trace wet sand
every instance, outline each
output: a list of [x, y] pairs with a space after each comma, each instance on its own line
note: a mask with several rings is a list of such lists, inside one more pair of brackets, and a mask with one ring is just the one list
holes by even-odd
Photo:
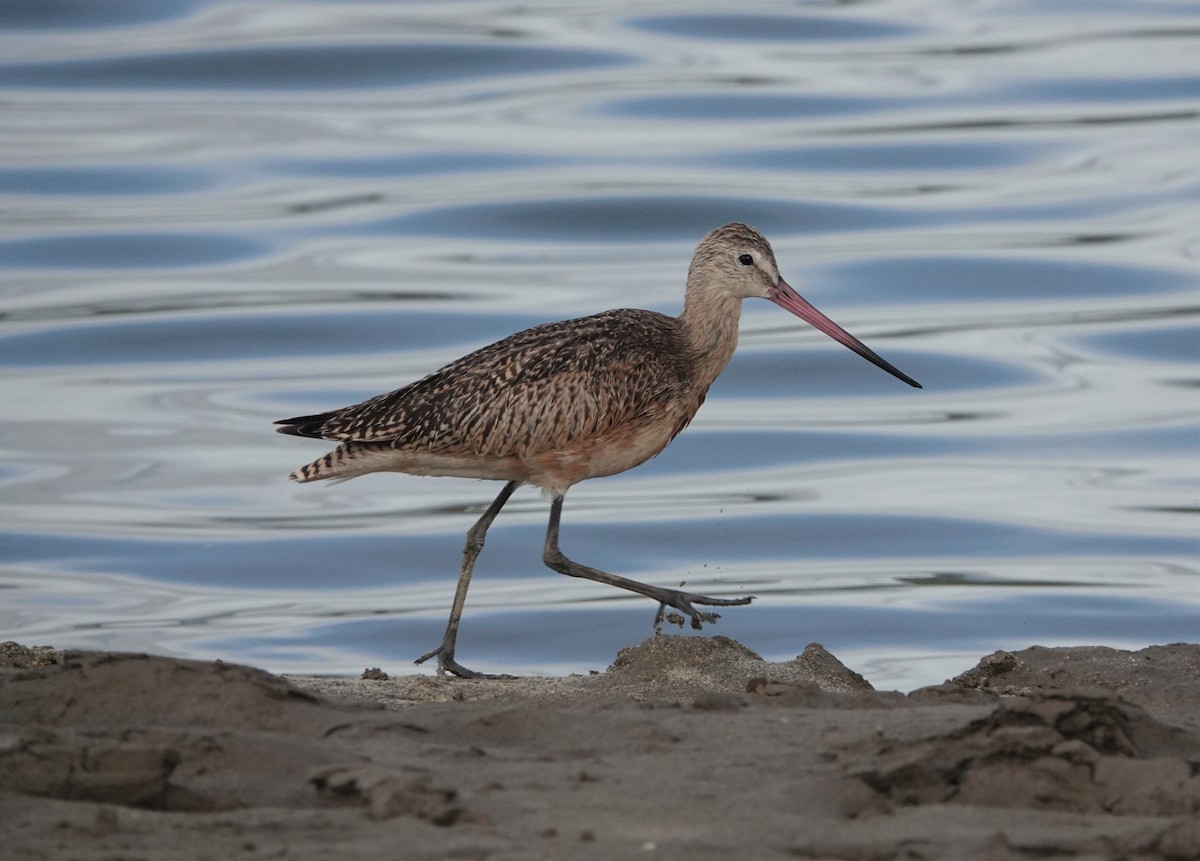
[[1176, 644], [1128, 652], [1099, 647], [1041, 648], [992, 655], [946, 684], [907, 693], [879, 692], [815, 643], [790, 662], [769, 663], [726, 638], [657, 636], [621, 653], [608, 672], [584, 676], [499, 680], [282, 678], [243, 666], [141, 655], [40, 650], [6, 644], [0, 651], [0, 814], [6, 859], [212, 858], [455, 859], [793, 858], [812, 859], [1197, 859], [1200, 844], [1200, 645]]

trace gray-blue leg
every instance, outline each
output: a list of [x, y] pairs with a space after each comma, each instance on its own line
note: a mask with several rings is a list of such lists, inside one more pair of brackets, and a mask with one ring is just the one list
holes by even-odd
[[442, 643], [435, 649], [418, 658], [415, 663], [420, 664], [436, 655], [439, 676], [447, 672], [463, 678], [512, 678], [511, 676], [485, 674], [470, 670], [458, 664], [454, 657], [459, 623], [464, 607], [475, 562], [484, 545], [487, 531], [493, 521], [521, 482], [509, 481], [486, 511], [468, 532], [463, 554], [463, 562], [452, 607]]
[[735, 606], [749, 604], [755, 596], [749, 596], [733, 599], [713, 598], [698, 594], [648, 585], [583, 565], [568, 559], [558, 547], [559, 528], [564, 495], [553, 498], [543, 557], [546, 565], [557, 572], [570, 576], [583, 578], [603, 583], [644, 595], [660, 603], [658, 621], [666, 607], [671, 607], [689, 616], [693, 628], [700, 629], [704, 622], [713, 623], [719, 618], [717, 614], [699, 611], [692, 605], [721, 606]]

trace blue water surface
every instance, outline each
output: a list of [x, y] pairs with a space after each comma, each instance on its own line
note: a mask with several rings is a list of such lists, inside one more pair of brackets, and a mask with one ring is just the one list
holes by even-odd
[[[516, 329], [621, 306], [678, 313], [691, 252], [706, 231], [732, 220], [752, 222], [772, 239], [781, 272], [795, 288], [925, 387], [912, 390], [767, 302], [745, 302], [739, 350], [693, 423], [663, 454], [630, 473], [578, 485], [567, 497], [560, 541], [569, 557], [628, 577], [727, 596], [757, 596], [707, 628], [778, 660], [818, 640], [878, 686], [911, 689], [963, 671], [994, 649], [1079, 644], [1137, 647], [1200, 637], [1200, 244], [1195, 229], [1200, 197], [1200, 6], [1191, 3], [805, 4], [770, 2], [733, 13], [727, 3], [547, 4], [344, 4], [315, 0], [264, 17], [257, 2], [43, 2], [0, 7], [0, 189], [7, 227], [0, 239], [0, 638], [70, 647], [136, 650], [258, 664], [274, 671], [353, 674], [370, 665], [401, 672], [440, 640], [467, 529], [500, 489], [497, 483], [389, 474], [328, 486], [290, 484], [287, 475], [331, 446], [274, 433], [274, 420], [341, 407], [402, 385]], [[512, 673], [585, 672], [649, 635], [656, 607], [640, 596], [554, 574], [540, 560], [549, 507], [534, 489], [522, 489], [497, 519], [477, 568], [458, 649], [468, 667]]]

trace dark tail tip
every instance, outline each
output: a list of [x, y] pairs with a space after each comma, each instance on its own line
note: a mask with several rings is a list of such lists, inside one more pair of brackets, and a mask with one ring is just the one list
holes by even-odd
[[274, 421], [274, 424], [280, 426], [275, 429], [280, 433], [309, 438], [323, 438], [322, 429], [329, 414], [319, 414], [317, 415], [303, 416]]

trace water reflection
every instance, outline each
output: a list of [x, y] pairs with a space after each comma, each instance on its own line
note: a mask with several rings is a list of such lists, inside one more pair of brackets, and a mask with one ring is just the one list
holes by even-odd
[[628, 58], [618, 53], [500, 44], [367, 44], [352, 44], [261, 47], [199, 51], [181, 51], [157, 55], [128, 55], [102, 59], [0, 65], [0, 76], [9, 86], [63, 89], [101, 89], [228, 88], [240, 90], [263, 89], [297, 91], [430, 85], [446, 81], [518, 74], [538, 74], [600, 68], [628, 62]]
[[94, 3], [87, 0], [9, 0], [0, 6], [0, 26], [6, 29], [48, 30], [53, 29], [86, 30], [134, 25], [141, 25], [182, 17], [204, 4], [201, 0], [106, 0], [102, 3]]
[[818, 42], [884, 38], [915, 35], [922, 28], [909, 24], [843, 17], [806, 15], [759, 15], [742, 13], [738, 14], [688, 14], [653, 16], [631, 19], [625, 23], [629, 26], [670, 37], [689, 39], [743, 40], [791, 43], [809, 41]]
[[139, 268], [189, 267], [223, 264], [246, 259], [260, 257], [270, 249], [269, 243], [231, 234], [147, 234], [80, 235], [45, 237], [0, 241], [0, 268], [29, 269], [58, 269]]
[[920, 143], [861, 143], [832, 146], [802, 146], [774, 149], [753, 149], [740, 151], [707, 153], [696, 160], [716, 166], [768, 171], [880, 171], [889, 173], [903, 171], [952, 171], [1006, 167], [1027, 163], [1044, 156], [1051, 149], [1048, 145], [1030, 142], [1006, 143], [965, 141], [932, 141]]
[[651, 123], [663, 120], [705, 122], [716, 121], [761, 120], [792, 121], [799, 117], [813, 118], [865, 113], [902, 108], [894, 99], [833, 95], [761, 94], [752, 93], [727, 94], [716, 91], [702, 94], [650, 96], [635, 97], [611, 102], [603, 106], [602, 113], [613, 116], [641, 118]]
[[101, 166], [81, 167], [69, 165], [56, 165], [52, 167], [32, 167], [0, 169], [0, 192], [13, 194], [68, 195], [82, 194], [93, 195], [171, 194], [206, 190], [216, 183], [215, 175], [204, 171], [146, 165], [132, 167], [116, 166]]

